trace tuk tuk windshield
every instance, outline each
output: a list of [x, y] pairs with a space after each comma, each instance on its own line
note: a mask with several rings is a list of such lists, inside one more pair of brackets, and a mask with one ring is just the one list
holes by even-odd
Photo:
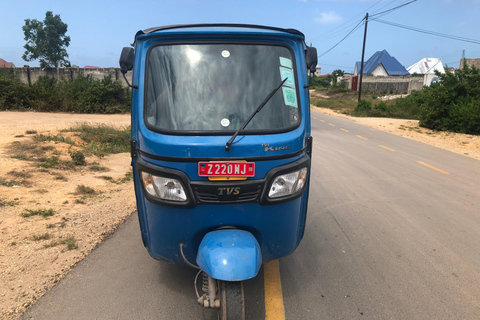
[[291, 52], [287, 47], [261, 44], [185, 44], [183, 45], [161, 45], [153, 47], [149, 52], [147, 60], [145, 120], [150, 129], [164, 131], [215, 131], [224, 130], [226, 134], [238, 129], [262, 102], [270, 92], [280, 85], [283, 80], [287, 79], [283, 85], [246, 127], [245, 131], [269, 130], [276, 131], [284, 131], [297, 126], [300, 120], [295, 65]]

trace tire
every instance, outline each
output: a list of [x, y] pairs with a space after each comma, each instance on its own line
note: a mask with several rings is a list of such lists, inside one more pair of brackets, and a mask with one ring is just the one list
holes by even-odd
[[245, 310], [244, 297], [243, 282], [237, 282], [221, 281], [221, 310], [220, 312], [221, 316], [221, 320], [245, 320]]

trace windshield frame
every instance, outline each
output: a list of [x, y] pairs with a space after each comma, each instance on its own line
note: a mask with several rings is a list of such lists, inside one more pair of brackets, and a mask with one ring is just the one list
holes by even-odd
[[[186, 45], [217, 45], [221, 44], [236, 45], [257, 45], [283, 47], [287, 49], [291, 54], [292, 61], [295, 80], [295, 88], [298, 105], [298, 121], [292, 125], [276, 129], [267, 129], [243, 130], [238, 133], [244, 135], [278, 134], [292, 131], [298, 128], [302, 121], [302, 104], [300, 98], [300, 89], [298, 81], [299, 73], [297, 69], [295, 53], [292, 47], [285, 42], [265, 41], [218, 40], [210, 40], [204, 41], [199, 40], [195, 41], [172, 41], [158, 42], [151, 44], [146, 52], [144, 70], [144, 83], [143, 106], [143, 118], [144, 124], [148, 130], [162, 134], [180, 136], [231, 136], [238, 130], [172, 130], [160, 128], [152, 125], [147, 121], [147, 110], [149, 63], [151, 51], [155, 48], [161, 46]], [[253, 105], [252, 111], [259, 106]], [[265, 96], [269, 93], [265, 91]], [[260, 104], [262, 100], [257, 103]]]

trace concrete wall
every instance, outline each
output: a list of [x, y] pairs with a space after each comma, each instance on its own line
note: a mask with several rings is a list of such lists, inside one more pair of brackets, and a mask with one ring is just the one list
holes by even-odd
[[464, 64], [464, 62], [466, 62], [468, 66], [472, 67], [473, 66], [477, 67], [475, 68], [480, 68], [480, 59], [461, 59], [459, 68], [462, 69]]
[[[362, 86], [362, 90], [366, 90], [373, 91], [378, 93], [385, 92], [395, 94], [400, 94], [411, 93], [412, 90], [422, 90], [424, 83], [424, 77], [400, 76], [384, 76], [378, 77], [367, 75], [363, 75]], [[344, 81], [347, 88], [352, 89], [352, 77], [344, 77], [342, 81]]]
[[[77, 68], [73, 67], [69, 68], [60, 68], [44, 69], [37, 67], [14, 68], [15, 74], [20, 78], [22, 82], [31, 84], [36, 82], [41, 76], [48, 76], [59, 80], [62, 79], [75, 79], [79, 74], [90, 75], [94, 79], [102, 80], [106, 76], [111, 76], [112, 80], [119, 80], [123, 86], [127, 86], [127, 85], [120, 71], [120, 68], [100, 68], [96, 69], [90, 68]], [[127, 79], [131, 84], [132, 74], [130, 70], [126, 75]]]

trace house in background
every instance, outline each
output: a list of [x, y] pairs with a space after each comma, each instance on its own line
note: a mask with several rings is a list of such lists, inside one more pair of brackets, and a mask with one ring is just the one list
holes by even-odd
[[8, 62], [3, 59], [0, 58], [0, 68], [15, 68], [15, 66], [12, 62]]
[[424, 85], [429, 86], [433, 83], [438, 83], [439, 79], [435, 73], [437, 71], [443, 74], [445, 71], [441, 58], [424, 58], [411, 66], [406, 70], [412, 75], [416, 74], [420, 75], [424, 75]]
[[[385, 50], [381, 51], [378, 51], [373, 55], [364, 63], [363, 74], [369, 74], [375, 76], [400, 76], [409, 75], [409, 73], [398, 60], [393, 57]], [[354, 75], [359, 75], [361, 70], [361, 62], [356, 62], [355, 68]]]

